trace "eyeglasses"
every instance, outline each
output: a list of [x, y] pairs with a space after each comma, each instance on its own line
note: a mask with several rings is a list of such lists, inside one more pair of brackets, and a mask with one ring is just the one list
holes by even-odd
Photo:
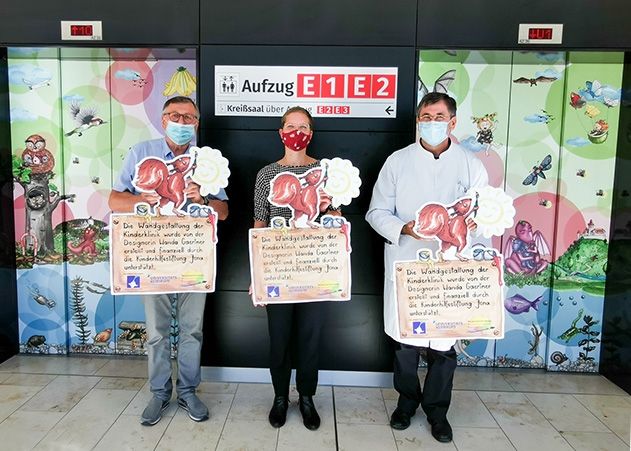
[[188, 212], [190, 216], [194, 218], [197, 217], [210, 217], [212, 213], [212, 209], [210, 207], [197, 205], [198, 204], [193, 204], [188, 207]]
[[189, 124], [194, 123], [198, 121], [198, 117], [196, 115], [188, 114], [181, 114], [177, 112], [166, 112], [162, 114], [164, 115], [162, 116], [168, 116], [169, 119], [174, 122], [179, 122], [180, 118], [182, 118], [185, 124]]
[[310, 125], [306, 124], [285, 124], [282, 129], [289, 132], [298, 130], [304, 133], [308, 133], [310, 129]]
[[429, 122], [433, 121], [442, 122], [446, 122], [450, 120], [453, 116], [446, 116], [440, 113], [434, 116], [433, 116], [429, 114], [424, 114], [419, 117], [420, 122]]
[[472, 253], [474, 260], [479, 261], [492, 260], [499, 255], [497, 253], [494, 249], [490, 249], [482, 247], [474, 248]]
[[345, 221], [343, 217], [324, 216], [322, 219], [322, 224], [324, 228], [341, 228], [343, 225]]

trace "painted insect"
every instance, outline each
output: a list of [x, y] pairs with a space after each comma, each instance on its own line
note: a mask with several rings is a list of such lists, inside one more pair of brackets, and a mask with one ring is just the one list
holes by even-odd
[[539, 178], [547, 179], [544, 172], [550, 169], [552, 165], [551, 164], [552, 158], [549, 153], [542, 161], [538, 166], [533, 166], [532, 171], [523, 181], [523, 185], [536, 185]]
[[580, 95], [574, 92], [572, 92], [570, 96], [570, 104], [573, 108], [577, 109], [581, 108], [585, 106], [586, 102]]

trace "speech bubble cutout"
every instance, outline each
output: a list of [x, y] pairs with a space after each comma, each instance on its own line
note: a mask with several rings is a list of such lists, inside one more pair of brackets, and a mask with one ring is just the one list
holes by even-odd
[[221, 188], [225, 188], [228, 184], [228, 178], [230, 175], [230, 171], [228, 167], [228, 160], [222, 154], [220, 150], [206, 146], [202, 147], [191, 147], [190, 153], [196, 155], [195, 160], [196, 165], [193, 173], [191, 179], [200, 186], [200, 194], [204, 196], [217, 194]]
[[514, 217], [516, 212], [513, 203], [513, 199], [509, 196], [501, 189], [488, 186], [487, 187], [471, 189], [467, 194], [470, 197], [475, 199], [477, 195], [477, 202], [478, 210], [473, 219], [477, 226], [477, 233], [487, 238], [494, 236], [501, 236], [507, 228], [512, 227], [514, 222]]
[[351, 160], [342, 159], [337, 157], [332, 159], [321, 159], [321, 166], [324, 167], [327, 178], [323, 191], [330, 196], [333, 207], [337, 208], [341, 205], [347, 205], [351, 203], [352, 199], [359, 196], [359, 188], [361, 185], [361, 180], [359, 176], [359, 169], [353, 166]]

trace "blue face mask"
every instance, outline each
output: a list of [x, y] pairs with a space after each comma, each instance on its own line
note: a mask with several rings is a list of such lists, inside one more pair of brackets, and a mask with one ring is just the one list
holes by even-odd
[[431, 146], [436, 146], [448, 138], [447, 132], [449, 123], [447, 122], [430, 121], [430, 122], [418, 122], [418, 128], [421, 139]]
[[192, 124], [180, 124], [169, 120], [166, 129], [166, 134], [175, 144], [179, 145], [183, 145], [188, 143], [192, 140], [195, 135], [195, 126]]

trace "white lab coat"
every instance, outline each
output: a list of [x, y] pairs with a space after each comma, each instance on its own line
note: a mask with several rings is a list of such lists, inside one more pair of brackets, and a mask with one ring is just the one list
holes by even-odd
[[456, 340], [448, 339], [399, 339], [399, 328], [394, 289], [393, 263], [396, 261], [417, 259], [417, 251], [421, 248], [438, 249], [438, 242], [419, 240], [401, 234], [402, 227], [408, 222], [415, 219], [415, 214], [425, 202], [437, 202], [449, 204], [461, 197], [472, 187], [482, 187], [488, 185], [488, 175], [480, 160], [470, 152], [452, 142], [448, 150], [442, 153], [438, 160], [417, 142], [390, 154], [381, 170], [375, 185], [366, 219], [377, 232], [385, 238], [384, 327], [386, 333], [395, 340], [407, 344], [426, 347], [441, 351], [449, 350]]

